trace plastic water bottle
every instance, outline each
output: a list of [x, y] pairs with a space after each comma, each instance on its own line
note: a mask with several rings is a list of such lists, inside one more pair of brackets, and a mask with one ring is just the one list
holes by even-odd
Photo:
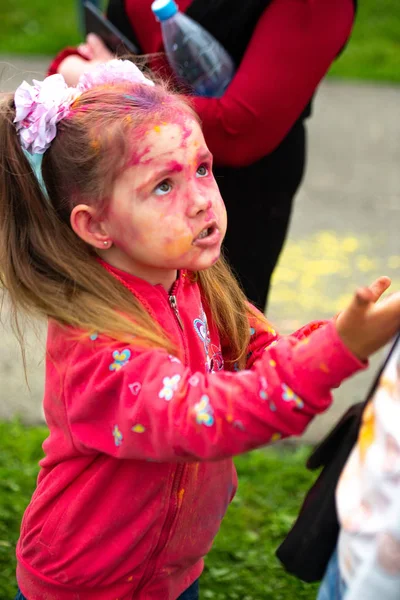
[[221, 97], [233, 76], [235, 69], [233, 60], [220, 43], [202, 27], [196, 22], [178, 10], [178, 7], [174, 0], [155, 0], [151, 7], [154, 14], [161, 25], [165, 51], [170, 65], [178, 78], [190, 85], [196, 95], [211, 97]]

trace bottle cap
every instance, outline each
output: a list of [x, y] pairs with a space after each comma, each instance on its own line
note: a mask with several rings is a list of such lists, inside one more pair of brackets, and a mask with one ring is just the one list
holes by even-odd
[[174, 0], [154, 0], [151, 6], [153, 12], [157, 19], [161, 22], [167, 20], [178, 12], [178, 7]]

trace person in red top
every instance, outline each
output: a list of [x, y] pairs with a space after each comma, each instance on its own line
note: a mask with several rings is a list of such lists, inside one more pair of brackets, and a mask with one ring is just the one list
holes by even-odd
[[30, 85], [25, 82], [4, 100], [0, 120], [0, 271], [12, 305], [48, 319], [44, 410], [49, 430], [35, 492], [23, 518], [17, 549], [19, 598], [30, 600], [133, 600], [192, 600], [198, 597], [198, 578], [226, 510], [235, 493], [237, 482], [232, 456], [291, 435], [300, 435], [314, 416], [331, 405], [331, 389], [366, 365], [368, 356], [386, 342], [400, 324], [400, 292], [374, 305], [391, 281], [383, 277], [368, 288], [361, 288], [348, 308], [333, 321], [311, 323], [290, 337], [280, 337], [262, 314], [249, 304], [220, 255], [227, 224], [225, 207], [212, 172], [212, 158], [195, 113], [185, 99], [148, 80], [131, 61], [114, 60], [82, 77], [77, 87], [68, 87], [60, 74]]
[[[198, 22], [217, 38], [232, 56], [237, 66], [236, 74], [222, 98], [194, 97], [193, 104], [201, 119], [206, 142], [214, 156], [214, 173], [228, 211], [229, 227], [224, 243], [226, 257], [238, 277], [247, 296], [261, 309], [265, 307], [271, 277], [283, 246], [289, 223], [293, 200], [304, 173], [306, 145], [305, 119], [311, 114], [311, 101], [318, 85], [345, 44], [350, 34], [355, 14], [355, 0], [177, 0], [179, 8]], [[163, 53], [161, 29], [151, 10], [152, 0], [108, 0], [107, 17], [146, 54]], [[71, 85], [75, 85], [81, 72], [112, 56], [96, 37], [91, 36], [87, 44], [78, 49], [69, 48], [60, 53], [51, 64], [49, 73], [60, 72]], [[166, 59], [160, 56], [150, 64], [158, 74], [171, 75]]]

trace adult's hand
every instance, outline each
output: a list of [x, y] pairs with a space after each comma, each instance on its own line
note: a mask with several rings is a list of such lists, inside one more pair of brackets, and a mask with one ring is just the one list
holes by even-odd
[[101, 62], [106, 62], [111, 59], [115, 58], [114, 54], [109, 50], [100, 37], [93, 33], [89, 33], [86, 38], [86, 42], [78, 46], [78, 51], [89, 61], [95, 60]]
[[107, 62], [115, 57], [98, 36], [90, 33], [87, 37], [86, 42], [78, 47], [79, 54], [74, 54], [66, 57], [60, 64], [57, 71], [62, 75], [69, 86], [76, 86], [80, 76], [84, 73], [92, 70], [98, 65], [102, 63]]

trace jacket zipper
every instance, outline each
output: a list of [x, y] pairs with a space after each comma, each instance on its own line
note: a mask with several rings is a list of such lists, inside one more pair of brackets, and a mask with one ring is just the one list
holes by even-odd
[[183, 325], [178, 309], [177, 300], [175, 295], [169, 295], [169, 302], [172, 309], [174, 313], [181, 330], [183, 331]]
[[[160, 553], [164, 550], [170, 536], [172, 528], [180, 508], [179, 493], [183, 479], [186, 467], [186, 463], [177, 463], [175, 469], [167, 513], [160, 535], [159, 539], [155, 548], [151, 555], [151, 561], [153, 561], [152, 569], [146, 569], [144, 576], [146, 582], [152, 578], [157, 560]], [[176, 295], [175, 295], [179, 282], [177, 281], [172, 287], [171, 292], [168, 296], [170, 306], [174, 314], [180, 330], [184, 348], [186, 348], [184, 337], [184, 327], [179, 313]]]

